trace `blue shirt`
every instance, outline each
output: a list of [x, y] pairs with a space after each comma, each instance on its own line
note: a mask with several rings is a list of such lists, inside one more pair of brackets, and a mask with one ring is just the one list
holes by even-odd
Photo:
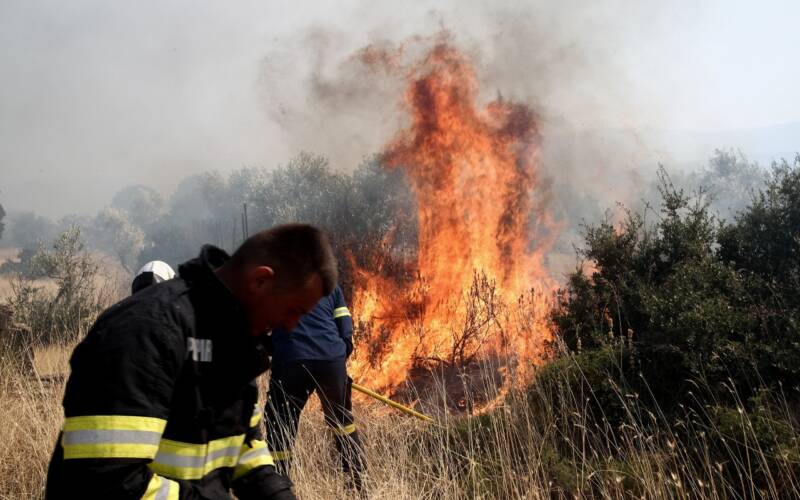
[[341, 289], [337, 286], [331, 294], [322, 298], [312, 311], [301, 317], [297, 327], [293, 331], [289, 332], [283, 329], [276, 329], [272, 331], [273, 361], [277, 363], [289, 361], [310, 360], [332, 361], [346, 358], [348, 351], [348, 347], [352, 345], [353, 322]]

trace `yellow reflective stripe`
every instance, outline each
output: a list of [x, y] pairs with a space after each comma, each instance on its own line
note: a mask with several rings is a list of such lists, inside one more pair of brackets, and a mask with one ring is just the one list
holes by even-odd
[[258, 425], [261, 419], [262, 415], [260, 408], [256, 405], [255, 407], [249, 423], [249, 427], [254, 427]]
[[352, 316], [351, 315], [347, 307], [342, 307], [334, 309], [333, 314], [333, 318], [336, 319], [340, 317], [348, 316]]
[[163, 439], [160, 444], [154, 459], [148, 466], [155, 472], [172, 478], [190, 480], [199, 479], [218, 468], [227, 467], [235, 467], [238, 462], [241, 447], [245, 438], [245, 434], [218, 439], [205, 444], [188, 443]]
[[174, 454], [188, 456], [204, 456], [212, 452], [225, 448], [234, 447], [240, 447], [244, 440], [245, 434], [237, 435], [213, 440], [207, 443], [193, 443], [183, 442], [166, 439], [162, 439], [159, 445], [159, 452], [163, 451]]
[[152, 417], [147, 417], [116, 415], [93, 415], [85, 416], [69, 417], [65, 419], [63, 431], [82, 430], [132, 430], [149, 431], [163, 433], [167, 421], [163, 419]]
[[158, 447], [154, 445], [112, 444], [102, 444], [74, 445], [62, 445], [64, 452], [64, 459], [99, 458], [139, 458], [152, 459], [156, 454]]
[[332, 427], [332, 431], [337, 435], [342, 436], [351, 434], [357, 430], [355, 424], [351, 424], [346, 426], [342, 426]]
[[179, 485], [176, 481], [171, 481], [158, 475], [154, 474], [151, 479], [145, 492], [141, 498], [143, 500], [179, 500]]
[[274, 460], [278, 460], [280, 461], [285, 460], [289, 460], [291, 457], [291, 451], [272, 451], [271, 454]]
[[151, 459], [155, 456], [166, 421], [158, 418], [116, 415], [91, 415], [65, 418], [61, 440], [65, 459], [98, 458], [142, 458]]
[[274, 465], [274, 460], [268, 449], [265, 441], [261, 440], [254, 440], [249, 444], [245, 444], [241, 447], [239, 460], [238, 464], [234, 470], [233, 478], [237, 479], [247, 474], [255, 468], [265, 465]]

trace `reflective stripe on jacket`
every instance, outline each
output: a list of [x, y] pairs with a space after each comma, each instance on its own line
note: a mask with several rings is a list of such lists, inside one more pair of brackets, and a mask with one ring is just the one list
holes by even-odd
[[74, 351], [63, 403], [65, 420], [48, 472], [46, 498], [207, 499], [230, 499], [232, 490], [239, 499], [262, 498], [292, 484], [274, 472], [274, 463], [260, 430], [261, 411], [257, 407], [257, 389], [254, 379], [269, 367], [265, 349], [250, 333], [245, 316], [237, 301], [212, 272], [228, 258], [223, 251], [206, 245], [198, 258], [181, 265], [179, 278], [151, 286], [107, 309]]

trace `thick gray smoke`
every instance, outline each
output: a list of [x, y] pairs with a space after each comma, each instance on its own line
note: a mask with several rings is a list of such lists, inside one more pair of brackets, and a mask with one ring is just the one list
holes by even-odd
[[638, 113], [646, 114], [647, 121], [658, 121], [658, 104], [639, 105], [634, 88], [614, 56], [622, 41], [604, 38], [603, 34], [585, 32], [586, 24], [593, 15], [598, 23], [609, 20], [608, 31], [620, 27], [623, 22], [601, 18], [602, 11], [530, 6], [507, 8], [467, 4], [459, 10], [435, 10], [424, 15], [412, 27], [400, 22], [397, 26], [380, 25], [366, 37], [330, 27], [316, 27], [298, 34], [286, 46], [268, 53], [264, 65], [265, 102], [273, 119], [282, 126], [292, 149], [305, 149], [314, 144], [314, 150], [331, 157], [342, 168], [352, 168], [364, 155], [379, 151], [406, 119], [401, 106], [405, 82], [396, 73], [378, 71], [361, 63], [358, 53], [366, 47], [396, 51], [406, 63], [429, 46], [443, 30], [449, 33], [449, 40], [474, 60], [485, 102], [499, 96], [531, 106], [541, 115], [545, 150], [556, 165], [554, 173], [580, 174], [589, 184], [608, 191], [601, 181], [612, 176], [604, 169], [638, 169], [643, 161], [656, 157], [637, 133], [624, 131], [626, 124], [642, 122], [631, 118]]
[[[327, 156], [337, 170], [348, 172], [380, 149], [407, 120], [400, 106], [404, 84], [394, 74], [371, 71], [358, 63], [358, 52], [368, 46], [388, 48], [406, 47], [405, 58], [442, 30], [450, 31], [453, 43], [473, 57], [485, 101], [502, 98], [532, 106], [542, 118], [544, 170], [554, 183], [556, 207], [573, 225], [619, 200], [634, 203], [659, 160], [669, 167], [707, 160], [715, 148], [737, 147], [761, 164], [778, 155], [790, 156], [800, 139], [800, 126], [790, 124], [764, 133], [666, 133], [662, 131], [741, 129], [797, 120], [797, 71], [779, 61], [795, 45], [789, 5], [779, 11], [738, 5], [688, 2], [568, 1], [506, 2], [448, 1], [395, 4], [362, 1], [284, 5], [248, 1], [233, 8], [210, 2], [138, 3], [112, 9], [100, 1], [77, 2], [7, 2], [0, 4], [0, 202], [9, 214], [7, 221], [28, 210], [55, 220], [73, 212], [90, 218], [111, 204], [114, 194], [128, 185], [146, 185], [168, 199], [185, 178], [215, 169], [225, 175], [244, 166], [271, 169], [286, 163], [302, 149]], [[742, 28], [770, 25], [769, 33], [755, 33]]]
[[[570, 249], [580, 222], [597, 220], [615, 201], [638, 202], [660, 159], [639, 134], [622, 127], [636, 111], [633, 87], [614, 59], [615, 42], [584, 31], [584, 23], [599, 12], [579, 12], [569, 19], [563, 18], [563, 8], [488, 8], [470, 5], [467, 13], [432, 11], [416, 26], [383, 26], [366, 40], [339, 30], [317, 27], [299, 35], [287, 47], [267, 55], [264, 65], [267, 108], [295, 149], [314, 144], [314, 150], [331, 158], [333, 165], [345, 171], [354, 168], [365, 154], [379, 151], [408, 120], [403, 103], [405, 87], [403, 68], [420, 57], [441, 38], [462, 50], [473, 61], [481, 87], [480, 106], [500, 97], [530, 106], [541, 117], [540, 128], [543, 139], [542, 177], [553, 187], [551, 210], [560, 221], [565, 235], [560, 239], [558, 272], [575, 261]], [[304, 83], [300, 88], [285, 86], [285, 79], [271, 76], [289, 74], [291, 81]], [[388, 60], [365, 65], [365, 56], [376, 53]], [[660, 111], [652, 105], [647, 109], [648, 119], [655, 119]], [[303, 62], [296, 59], [298, 52], [308, 56]]]

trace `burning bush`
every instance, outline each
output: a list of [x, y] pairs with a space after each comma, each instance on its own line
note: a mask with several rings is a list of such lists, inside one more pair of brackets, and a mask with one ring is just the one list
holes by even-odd
[[[386, 147], [381, 159], [386, 168], [404, 172], [416, 201], [417, 247], [403, 253], [392, 253], [393, 239], [384, 242], [385, 254], [378, 257], [374, 266], [355, 266], [354, 310], [362, 326], [359, 343], [366, 346], [378, 343], [391, 346], [390, 350], [367, 348], [356, 352], [354, 372], [374, 386], [396, 390], [411, 374], [432, 363], [437, 367], [466, 369], [479, 359], [508, 359], [506, 369], [514, 365], [517, 376], [538, 359], [549, 336], [546, 320], [545, 293], [553, 285], [542, 262], [551, 242], [547, 230], [554, 226], [546, 209], [548, 196], [539, 172], [539, 136], [536, 113], [525, 106], [499, 99], [482, 106], [478, 105], [477, 79], [471, 61], [442, 37], [418, 60], [402, 62], [400, 55], [372, 47], [361, 54], [365, 62], [402, 74], [408, 83], [403, 102], [411, 117], [409, 129], [401, 130]], [[540, 302], [520, 324], [511, 321], [518, 313], [516, 301], [534, 287], [540, 292], [529, 295]]]

